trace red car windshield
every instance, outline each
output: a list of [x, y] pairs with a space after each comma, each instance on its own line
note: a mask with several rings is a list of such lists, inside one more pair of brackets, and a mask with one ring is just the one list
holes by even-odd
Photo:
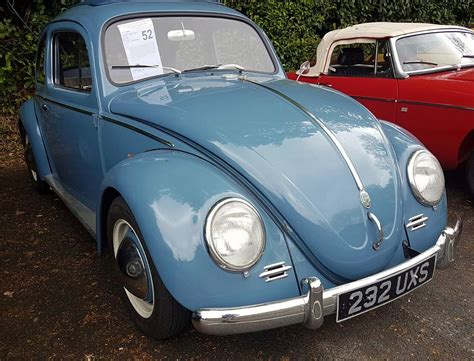
[[400, 38], [396, 43], [396, 48], [401, 68], [408, 73], [416, 71], [435, 70], [438, 68], [448, 66], [465, 66], [474, 65], [474, 34], [467, 32], [438, 32], [436, 33], [429, 33]]

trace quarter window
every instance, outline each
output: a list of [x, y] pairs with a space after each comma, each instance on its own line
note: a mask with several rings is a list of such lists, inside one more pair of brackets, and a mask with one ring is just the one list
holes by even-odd
[[328, 74], [333, 76], [356, 77], [369, 77], [386, 78], [393, 77], [392, 63], [389, 46], [387, 40], [381, 41], [367, 41], [349, 44], [337, 45], [332, 54]]
[[87, 47], [85, 42], [81, 35], [75, 32], [63, 32], [55, 35], [55, 80], [55, 84], [68, 88], [84, 91], [91, 91], [92, 83]]
[[45, 48], [45, 37], [43, 36], [40, 41], [39, 44], [37, 52], [36, 67], [36, 82], [44, 84], [45, 82], [45, 53], [46, 55]]

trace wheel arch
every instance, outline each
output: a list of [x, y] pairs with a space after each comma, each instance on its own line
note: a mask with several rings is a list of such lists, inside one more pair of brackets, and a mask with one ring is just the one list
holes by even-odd
[[97, 226], [96, 238], [98, 255], [101, 255], [104, 249], [108, 247], [107, 236], [107, 219], [109, 210], [113, 200], [121, 195], [119, 191], [113, 187], [109, 186], [102, 191], [99, 205], [98, 209], [96, 222]]
[[[106, 175], [102, 184], [100, 202], [97, 213], [97, 239], [99, 250], [104, 248], [106, 242], [107, 212], [114, 198], [120, 195], [128, 205], [138, 225], [151, 258], [165, 286], [177, 301], [190, 310], [206, 307], [226, 307], [267, 302], [299, 295], [298, 283], [293, 275], [277, 282], [266, 283], [264, 279], [258, 277], [266, 265], [282, 261], [292, 264], [284, 236], [248, 191], [214, 165], [198, 156], [177, 150], [156, 150], [136, 155], [123, 161], [112, 168]], [[240, 197], [253, 203], [261, 214], [264, 222], [267, 236], [265, 252], [257, 263], [250, 271], [250, 277], [243, 277], [242, 273], [226, 271], [219, 267], [209, 255], [204, 234], [204, 225], [209, 211], [219, 200], [231, 197]]]

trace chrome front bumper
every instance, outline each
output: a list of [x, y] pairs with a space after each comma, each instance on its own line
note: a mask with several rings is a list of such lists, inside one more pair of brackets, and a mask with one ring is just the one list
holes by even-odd
[[325, 291], [319, 279], [312, 277], [303, 280], [301, 284], [309, 290], [306, 295], [285, 300], [241, 307], [229, 308], [199, 309], [193, 313], [193, 325], [198, 331], [209, 334], [222, 335], [252, 332], [275, 328], [299, 323], [303, 323], [307, 328], [316, 329], [322, 325], [325, 316], [335, 313], [337, 305], [337, 295], [364, 287], [404, 271], [436, 254], [436, 268], [446, 268], [454, 259], [454, 249], [460, 238], [462, 231], [462, 221], [458, 218], [455, 227], [446, 227], [439, 237], [436, 244], [424, 252], [394, 267], [363, 279], [329, 289]]

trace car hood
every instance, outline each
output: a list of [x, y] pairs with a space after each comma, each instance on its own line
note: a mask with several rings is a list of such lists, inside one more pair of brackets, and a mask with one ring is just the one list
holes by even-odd
[[[116, 96], [110, 103], [110, 112], [152, 122], [170, 130], [200, 145], [230, 165], [255, 186], [274, 206], [296, 234], [300, 247], [317, 266], [323, 267], [345, 279], [356, 279], [383, 269], [393, 256], [402, 239], [402, 226], [399, 173], [392, 149], [375, 118], [357, 102], [335, 91], [298, 83], [284, 79], [265, 81], [260, 85], [246, 80], [212, 77], [182, 77], [171, 83], [160, 82], [151, 86], [136, 88]], [[328, 134], [305, 112], [300, 109], [302, 105], [332, 132], [351, 159], [373, 203], [369, 210], [362, 206], [359, 191], [347, 164]], [[368, 210], [376, 215], [384, 227], [385, 240], [380, 249], [376, 251], [371, 247], [377, 236], [377, 228], [368, 218]]]
[[446, 71], [437, 73], [409, 76], [411, 77], [399, 81], [399, 97], [405, 101], [412, 101], [431, 104], [446, 105], [452, 107], [462, 107], [470, 110], [474, 110], [474, 95], [472, 91], [474, 78], [474, 68], [464, 68], [458, 71]]

